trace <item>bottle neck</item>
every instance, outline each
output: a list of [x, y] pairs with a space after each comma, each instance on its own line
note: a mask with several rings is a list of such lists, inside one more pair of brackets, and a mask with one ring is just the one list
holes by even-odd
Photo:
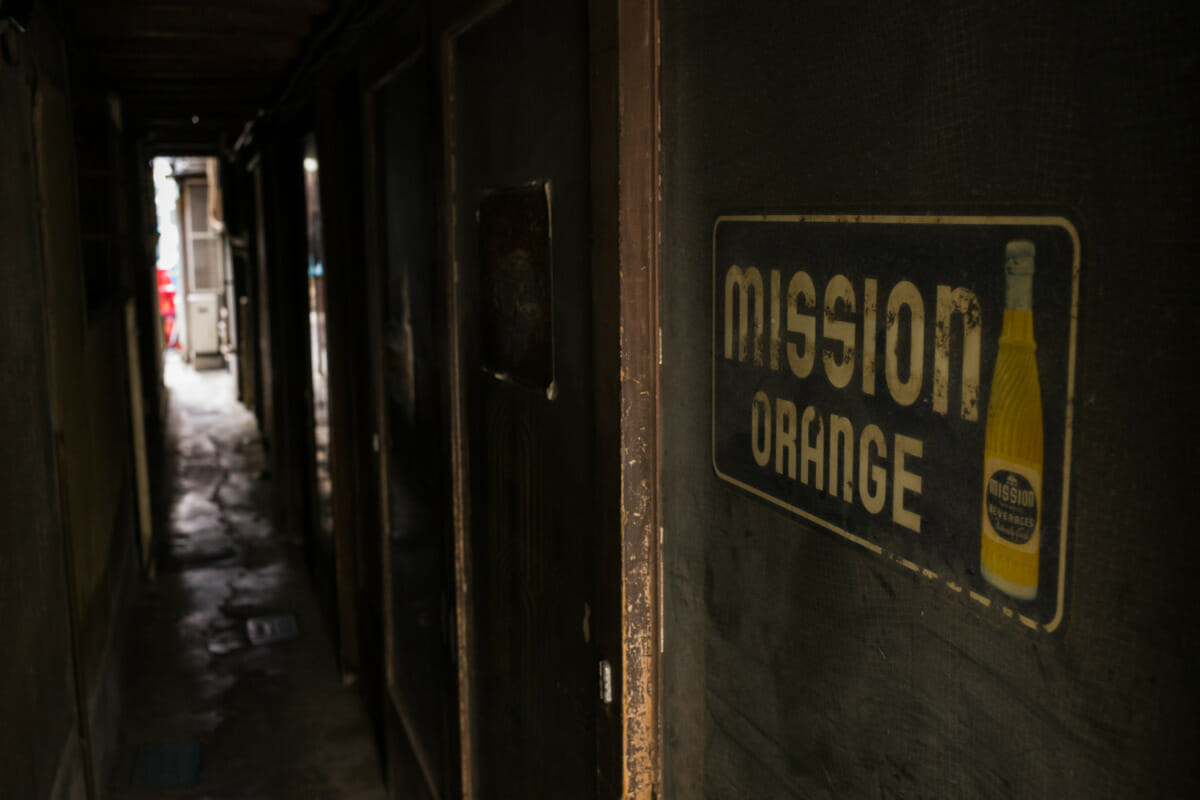
[[1004, 313], [1001, 340], [1011, 344], [1021, 344], [1034, 345], [1032, 305], [1033, 283], [1032, 265], [1017, 272], [1010, 266], [1006, 279], [1006, 308]]
[[1011, 308], [1005, 308], [1001, 334], [1001, 342], [1034, 346], [1033, 314], [1031, 310], [1025, 309], [1015, 309]]
[[1008, 274], [1006, 278], [1006, 309], [1031, 311], [1033, 307], [1033, 274], [1030, 272], [1026, 274]]

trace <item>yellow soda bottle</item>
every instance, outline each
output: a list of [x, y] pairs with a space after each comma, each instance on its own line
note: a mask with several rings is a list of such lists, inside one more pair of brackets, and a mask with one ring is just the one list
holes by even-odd
[[1035, 246], [1028, 240], [1009, 241], [1006, 248], [1006, 305], [988, 405], [985, 441], [981, 555], [981, 573], [994, 586], [1017, 599], [1032, 600], [1037, 595], [1042, 513], [1043, 435], [1041, 396], [1036, 362], [1032, 304]]

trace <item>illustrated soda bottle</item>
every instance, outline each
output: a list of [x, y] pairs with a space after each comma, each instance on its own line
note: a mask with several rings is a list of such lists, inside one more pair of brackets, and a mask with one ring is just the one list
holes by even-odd
[[980, 558], [982, 575], [994, 586], [1017, 599], [1032, 600], [1037, 595], [1042, 519], [1043, 431], [1041, 397], [1035, 353], [1033, 310], [1034, 243], [1019, 239], [1006, 245], [1006, 305], [988, 404], [985, 439], [981, 551]]

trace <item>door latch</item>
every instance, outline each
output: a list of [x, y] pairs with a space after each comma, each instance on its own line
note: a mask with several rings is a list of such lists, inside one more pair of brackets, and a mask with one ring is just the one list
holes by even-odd
[[612, 691], [612, 667], [608, 660], [601, 660], [599, 663], [599, 692], [601, 701], [606, 705], [611, 704], [613, 698]]

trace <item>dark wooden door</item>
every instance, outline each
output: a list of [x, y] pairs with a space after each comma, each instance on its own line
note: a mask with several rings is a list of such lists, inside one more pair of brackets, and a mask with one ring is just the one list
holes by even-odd
[[479, 797], [588, 798], [596, 794], [596, 654], [592, 635], [596, 546], [595, 436], [591, 309], [587, 11], [584, 3], [518, 1], [474, 22], [446, 41], [445, 75], [448, 196], [452, 257], [457, 270], [459, 381], [464, 438], [458, 455], [469, 497], [460, 499], [471, 579], [466, 597], [474, 634], [470, 639], [472, 750], [468, 767]]
[[435, 113], [425, 58], [417, 54], [375, 83], [368, 93], [369, 182], [373, 185], [373, 244], [376, 249], [375, 299], [382, 311], [376, 331], [381, 384], [379, 393], [383, 523], [382, 527], [383, 611], [389, 786], [397, 797], [439, 797], [451, 795], [458, 769], [453, 722], [457, 684], [451, 654], [451, 545], [447, 488], [449, 447], [444, 420], [444, 286], [438, 260], [436, 210], [436, 162], [428, 156], [437, 149], [430, 130]]

